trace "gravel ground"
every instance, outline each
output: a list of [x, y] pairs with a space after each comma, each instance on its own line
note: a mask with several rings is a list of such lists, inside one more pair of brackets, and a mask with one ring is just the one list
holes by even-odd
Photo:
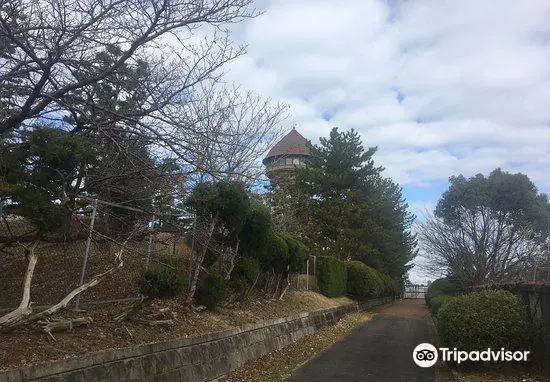
[[335, 325], [323, 328], [316, 332], [302, 338], [296, 342], [280, 350], [269, 353], [255, 360], [248, 362], [220, 380], [227, 382], [260, 382], [281, 381], [291, 376], [294, 371], [315, 356], [329, 348], [333, 344], [346, 337], [358, 327], [373, 318], [371, 313], [353, 313], [346, 316]]

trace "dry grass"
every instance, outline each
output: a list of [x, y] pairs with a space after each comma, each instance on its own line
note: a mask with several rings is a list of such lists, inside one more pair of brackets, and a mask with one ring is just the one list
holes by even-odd
[[371, 319], [373, 315], [366, 313], [352, 313], [343, 318], [338, 324], [324, 328], [304, 337], [280, 350], [269, 353], [257, 359], [250, 361], [238, 368], [222, 379], [225, 382], [270, 382], [281, 381], [291, 376], [295, 370], [320, 353], [326, 350], [332, 345], [349, 335], [358, 327]]
[[[84, 314], [93, 318], [93, 324], [87, 327], [78, 327], [73, 332], [55, 333], [56, 341], [52, 341], [46, 334], [35, 327], [20, 329], [13, 332], [1, 335], [0, 348], [0, 370], [15, 368], [50, 360], [68, 358], [107, 348], [118, 348], [224, 330], [245, 324], [253, 323], [263, 320], [284, 317], [294, 314], [338, 306], [352, 302], [346, 298], [331, 299], [312, 292], [300, 292], [290, 291], [283, 300], [247, 302], [224, 307], [215, 312], [198, 312], [188, 307], [181, 299], [159, 300], [153, 303], [155, 308], [169, 307], [172, 311], [177, 313], [176, 324], [168, 327], [148, 327], [132, 321], [117, 323], [112, 320], [113, 315], [119, 313], [128, 307], [128, 303], [94, 307]], [[65, 316], [82, 317], [73, 312], [64, 312]]]

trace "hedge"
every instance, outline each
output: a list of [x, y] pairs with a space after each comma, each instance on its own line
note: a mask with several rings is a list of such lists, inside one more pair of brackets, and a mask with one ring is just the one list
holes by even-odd
[[436, 316], [441, 307], [453, 298], [455, 297], [453, 296], [440, 295], [434, 297], [430, 299], [430, 303], [429, 307], [431, 311], [433, 316]]
[[346, 263], [334, 257], [326, 256], [318, 256], [316, 263], [316, 274], [319, 288], [322, 294], [331, 297], [343, 296], [346, 293], [347, 279]]
[[288, 263], [290, 271], [293, 272], [301, 271], [308, 258], [309, 253], [309, 249], [301, 242], [295, 238], [289, 235], [284, 235], [282, 236], [285, 241], [287, 245], [288, 251]]
[[382, 282], [375, 269], [370, 267], [361, 261], [349, 261], [346, 263], [347, 277], [347, 291], [348, 295], [357, 300], [363, 300], [378, 297], [382, 286]]
[[219, 274], [215, 272], [213, 272], [206, 275], [201, 281], [195, 293], [195, 298], [198, 304], [203, 305], [209, 310], [213, 310], [227, 297], [228, 289], [227, 281]]
[[442, 304], [436, 316], [437, 328], [442, 343], [447, 347], [468, 351], [505, 348], [511, 350], [525, 350], [529, 334], [527, 317], [516, 296], [509, 292], [501, 290], [492, 290], [490, 291], [482, 291], [454, 297]]
[[142, 269], [138, 282], [140, 293], [151, 298], [171, 298], [176, 296], [183, 291], [187, 283], [187, 277], [181, 262], [174, 258], [165, 258], [158, 263], [152, 264], [146, 268]]
[[394, 296], [398, 293], [396, 284], [392, 278], [388, 275], [383, 273], [379, 273], [381, 281], [382, 281], [382, 291], [381, 296], [384, 297], [390, 296]]
[[446, 278], [442, 278], [434, 280], [428, 287], [425, 296], [426, 305], [430, 305], [430, 299], [437, 296], [447, 295], [450, 296], [456, 295], [462, 292], [463, 288], [461, 287], [459, 283], [449, 278], [445, 277]]

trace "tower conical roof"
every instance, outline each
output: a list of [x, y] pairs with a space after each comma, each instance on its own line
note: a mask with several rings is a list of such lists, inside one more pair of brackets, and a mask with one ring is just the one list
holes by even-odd
[[266, 159], [271, 157], [287, 155], [292, 154], [311, 155], [310, 142], [305, 138], [294, 128], [290, 132], [283, 137], [268, 153]]

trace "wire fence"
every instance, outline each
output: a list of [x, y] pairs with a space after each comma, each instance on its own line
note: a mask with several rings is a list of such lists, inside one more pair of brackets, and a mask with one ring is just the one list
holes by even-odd
[[313, 255], [310, 255], [307, 260], [305, 264], [304, 264], [300, 273], [294, 273], [290, 275], [290, 285], [291, 289], [298, 290], [305, 290], [318, 291], [318, 286], [316, 274], [317, 256]]
[[[190, 269], [191, 248], [187, 233], [192, 229], [192, 216], [183, 211], [167, 213], [154, 212], [125, 204], [119, 204], [99, 199], [84, 198], [80, 201], [81, 207], [71, 220], [70, 224], [60, 233], [46, 237], [35, 248], [38, 258], [32, 281], [31, 300], [34, 308], [39, 309], [55, 304], [73, 290], [113, 266], [118, 252], [122, 249], [123, 268], [103, 282], [78, 295], [71, 304], [72, 308], [83, 309], [90, 305], [109, 304], [142, 299], [138, 282], [142, 270], [152, 264], [164, 262], [167, 257], [178, 260], [184, 269]], [[18, 306], [21, 298], [23, 281], [28, 263], [22, 246], [13, 245], [4, 249], [0, 266], [0, 312], [10, 311]], [[300, 271], [289, 276], [290, 290], [318, 290], [316, 278], [316, 256], [309, 256]], [[0, 234], [23, 235], [31, 229], [30, 222], [18, 216], [4, 214], [0, 220]]]
[[[150, 264], [163, 261], [167, 256], [180, 259], [184, 267], [188, 265], [189, 253], [186, 243], [185, 234], [188, 221], [185, 214], [155, 213], [131, 206], [113, 203], [97, 199], [83, 199], [78, 213], [73, 216], [68, 227], [64, 228], [63, 232], [46, 237], [35, 248], [38, 258], [32, 281], [31, 300], [35, 307], [49, 306], [58, 302], [71, 291], [89, 280], [96, 275], [113, 266], [118, 252], [122, 249], [123, 268], [108, 280], [84, 292], [74, 300], [74, 306], [78, 308], [90, 305], [136, 299], [140, 299], [138, 280], [142, 269]], [[27, 263], [23, 246], [14, 244], [3, 249], [2, 260], [0, 264], [0, 311], [7, 311], [17, 307], [21, 298], [23, 280], [27, 267]], [[14, 215], [4, 215], [0, 221], [0, 232], [3, 236], [10, 235], [16, 236], [24, 234], [31, 229], [28, 220]]]

